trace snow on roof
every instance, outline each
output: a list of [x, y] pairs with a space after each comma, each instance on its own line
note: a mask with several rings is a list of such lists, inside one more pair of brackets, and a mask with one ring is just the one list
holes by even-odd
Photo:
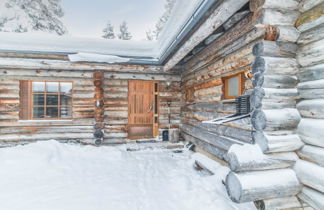
[[[18, 33], [0, 32], [0, 51], [13, 51], [34, 52], [55, 53], [74, 54], [77, 53], [88, 53], [87, 60], [97, 62], [98, 58], [103, 55], [110, 55], [142, 59], [142, 61], [157, 61], [180, 34], [183, 28], [197, 10], [200, 4], [207, 0], [193, 0], [189, 1], [185, 0], [177, 0], [176, 4], [169, 20], [162, 31], [158, 41], [109, 40], [103, 39], [74, 37], [66, 35], [58, 36], [51, 34], [38, 32]], [[93, 54], [100, 54], [97, 56], [93, 56]]]

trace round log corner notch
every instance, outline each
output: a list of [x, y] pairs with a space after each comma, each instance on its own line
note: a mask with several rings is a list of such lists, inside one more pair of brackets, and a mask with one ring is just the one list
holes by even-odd
[[102, 86], [103, 84], [103, 79], [104, 75], [103, 72], [99, 71], [95, 71], [93, 74], [93, 79], [94, 79], [93, 83], [95, 87], [94, 100], [95, 111], [94, 113], [95, 123], [94, 127], [95, 131], [94, 130], [95, 143], [96, 145], [100, 145], [102, 143], [104, 136], [103, 128], [105, 126], [103, 122], [104, 120], [104, 95]]

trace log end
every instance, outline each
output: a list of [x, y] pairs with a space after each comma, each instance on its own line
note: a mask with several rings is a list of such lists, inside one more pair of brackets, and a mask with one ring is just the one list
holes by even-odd
[[240, 182], [237, 176], [234, 172], [230, 172], [227, 176], [225, 181], [226, 187], [227, 192], [232, 201], [236, 202], [240, 202], [241, 198], [242, 187]]

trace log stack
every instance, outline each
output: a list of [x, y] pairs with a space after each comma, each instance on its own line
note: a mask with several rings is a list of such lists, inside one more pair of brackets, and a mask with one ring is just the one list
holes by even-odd
[[294, 152], [300, 149], [304, 144], [301, 140], [296, 130], [301, 118], [300, 114], [296, 108], [296, 101], [300, 98], [297, 89], [298, 79], [296, 75], [299, 70], [296, 54], [298, 49], [297, 41], [299, 34], [294, 25], [300, 13], [298, 9], [299, 1], [295, 0], [280, 1], [276, 0], [250, 0], [250, 8], [254, 13], [256, 28], [267, 28], [270, 33], [253, 46], [254, 60], [252, 66], [253, 80], [252, 78], [253, 90], [250, 100], [252, 108], [251, 121], [253, 128], [253, 141], [257, 144], [250, 148], [245, 145], [240, 148], [236, 145], [232, 146], [227, 154], [231, 170], [226, 179], [226, 188], [231, 199], [236, 202], [256, 201], [260, 209], [278, 209], [302, 207], [296, 196], [300, 191], [302, 186], [295, 172], [292, 168], [298, 158]]
[[103, 72], [99, 71], [94, 71], [93, 75], [95, 90], [94, 96], [95, 116], [94, 134], [93, 134], [95, 138], [95, 144], [99, 146], [102, 142], [104, 137], [104, 126], [105, 128], [104, 119], [104, 100], [103, 81], [104, 76]]
[[299, 46], [296, 58], [301, 67], [297, 75], [299, 80], [298, 91], [300, 98], [297, 108], [302, 118], [297, 129], [299, 136], [306, 145], [297, 152], [301, 160], [298, 160], [294, 168], [300, 181], [304, 184], [304, 188], [298, 195], [299, 198], [306, 202], [315, 209], [324, 209], [324, 143], [323, 139], [324, 133], [324, 2], [316, 0], [301, 0], [299, 7], [301, 14], [297, 20], [295, 25], [300, 32], [300, 36], [297, 42]]

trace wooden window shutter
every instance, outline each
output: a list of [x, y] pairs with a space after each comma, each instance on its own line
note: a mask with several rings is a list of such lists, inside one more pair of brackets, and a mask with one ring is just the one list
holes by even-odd
[[20, 99], [20, 109], [19, 116], [21, 120], [26, 120], [30, 119], [31, 110], [30, 107], [31, 102], [30, 99], [30, 81], [24, 80], [22, 81], [20, 81], [20, 93], [19, 91]]

